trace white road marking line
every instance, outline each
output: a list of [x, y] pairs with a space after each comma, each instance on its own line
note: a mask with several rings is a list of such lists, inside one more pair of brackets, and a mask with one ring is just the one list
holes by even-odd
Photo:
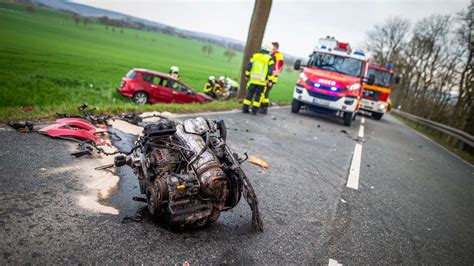
[[[361, 160], [362, 150], [362, 144], [360, 143], [356, 143], [350, 167], [349, 172], [348, 178], [346, 186], [353, 189], [358, 190], [360, 171]], [[361, 120], [361, 124], [359, 128], [358, 135], [359, 139], [364, 137], [364, 124], [365, 120], [364, 116]]]
[[358, 137], [363, 138], [364, 136], [364, 125], [360, 125], [359, 132], [358, 133]]
[[337, 260], [329, 259], [329, 261], [328, 266], [342, 266], [342, 264], [338, 263], [338, 262]]
[[347, 184], [347, 187], [357, 190], [358, 190], [359, 179], [360, 171], [361, 160], [362, 148], [362, 144], [358, 143], [356, 143], [354, 151], [350, 168], [349, 173]]

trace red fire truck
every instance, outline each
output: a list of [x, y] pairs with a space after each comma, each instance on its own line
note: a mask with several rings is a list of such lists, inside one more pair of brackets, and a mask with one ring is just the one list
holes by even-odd
[[377, 66], [370, 65], [368, 71], [368, 75], [374, 75], [375, 77], [374, 83], [371, 85], [365, 83], [363, 86], [363, 96], [360, 107], [360, 112], [365, 113], [370, 113], [374, 119], [379, 120], [381, 119], [383, 115], [389, 108], [389, 98], [391, 91], [393, 83], [398, 84], [401, 78], [397, 76], [393, 81], [393, 73], [392, 66], [388, 64], [385, 68]]
[[352, 51], [348, 43], [338, 42], [336, 39], [327, 37], [320, 39], [318, 45], [310, 56], [306, 65], [302, 65], [300, 60], [296, 60], [294, 68], [300, 71], [300, 78], [297, 82], [294, 91], [291, 111], [297, 114], [303, 106], [307, 109], [312, 111], [336, 114], [342, 117], [346, 126], [350, 126], [355, 117], [357, 111], [362, 97], [362, 84], [365, 82], [369, 84], [373, 84], [375, 77], [371, 74], [367, 79], [368, 58], [364, 52], [360, 51]]

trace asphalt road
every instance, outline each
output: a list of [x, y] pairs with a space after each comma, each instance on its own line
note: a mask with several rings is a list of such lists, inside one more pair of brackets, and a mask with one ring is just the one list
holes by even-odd
[[[0, 264], [13, 263], [114, 263], [179, 264], [187, 261], [191, 264], [266, 264], [311, 263], [326, 264], [335, 262], [347, 264], [472, 264], [474, 260], [474, 169], [389, 116], [379, 121], [364, 118], [364, 136], [360, 138], [361, 117], [351, 128], [343, 127], [341, 120], [306, 112], [296, 115], [285, 108], [271, 111], [269, 115], [255, 117], [238, 113], [214, 114], [207, 117], [226, 120], [229, 144], [238, 153], [248, 152], [267, 161], [271, 167], [266, 171], [247, 163], [243, 166], [257, 193], [265, 228], [263, 233], [252, 231], [250, 210], [244, 201], [231, 211], [222, 214], [217, 222], [203, 229], [181, 232], [172, 232], [146, 215], [142, 208], [144, 204], [132, 201], [131, 196], [139, 196], [136, 180], [128, 167], [119, 168], [120, 182], [110, 198], [102, 203], [120, 210], [118, 215], [95, 213], [77, 205], [77, 197], [84, 193], [91, 178], [88, 174], [97, 163], [91, 158], [75, 159], [68, 154], [76, 148], [74, 144], [37, 135], [0, 130]], [[362, 145], [357, 189], [347, 187], [356, 144]], [[143, 221], [122, 223], [122, 218], [138, 211], [145, 214]], [[121, 148], [125, 149], [133, 142], [134, 136], [122, 134]]]

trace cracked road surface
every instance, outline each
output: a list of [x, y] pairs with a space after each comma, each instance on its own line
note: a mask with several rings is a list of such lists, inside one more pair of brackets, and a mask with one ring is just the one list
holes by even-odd
[[[119, 215], [97, 213], [79, 206], [78, 198], [90, 189], [86, 186], [91, 180], [90, 169], [99, 165], [91, 158], [75, 159], [68, 154], [76, 148], [74, 143], [53, 139], [37, 134], [25, 134], [4, 130], [0, 131], [0, 243], [1, 249], [0, 264], [13, 263], [113, 263], [180, 264], [187, 260], [190, 264], [266, 264], [309, 263], [328, 264], [329, 260], [344, 264], [472, 264], [474, 260], [474, 229], [472, 222], [474, 215], [474, 169], [389, 116], [380, 121], [364, 118], [365, 134], [363, 138], [358, 137], [361, 120], [359, 116], [351, 128], [344, 127], [339, 119], [309, 113], [291, 114], [288, 108], [270, 110], [270, 115], [253, 117], [239, 113], [209, 114], [209, 118], [224, 119], [228, 128], [228, 142], [231, 148], [240, 154], [247, 152], [269, 162], [270, 168], [266, 171], [246, 162], [244, 168], [252, 183], [259, 199], [265, 229], [263, 233], [252, 231], [250, 210], [243, 199], [235, 209], [223, 213], [217, 222], [203, 229], [181, 232], [171, 232], [164, 225], [154, 221], [142, 211], [143, 203], [133, 201], [132, 196], [139, 196], [138, 183], [128, 167], [117, 169], [120, 180], [108, 199], [103, 199], [100, 203], [118, 209]], [[346, 187], [356, 142], [362, 144], [358, 189]], [[136, 136], [117, 131], [123, 139], [115, 143], [122, 149], [128, 149]], [[138, 212], [144, 213], [142, 222], [121, 223], [122, 217]]]

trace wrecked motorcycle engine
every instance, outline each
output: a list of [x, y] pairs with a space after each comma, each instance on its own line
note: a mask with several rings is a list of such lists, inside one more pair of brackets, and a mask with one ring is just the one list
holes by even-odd
[[116, 156], [115, 161], [116, 166], [130, 165], [139, 181], [141, 194], [145, 194], [149, 212], [156, 217], [163, 217], [172, 226], [180, 229], [204, 226], [217, 220], [222, 212], [235, 207], [243, 194], [252, 211], [252, 225], [259, 230], [263, 230], [262, 222], [259, 215], [257, 199], [254, 191], [240, 165], [242, 161], [226, 144], [226, 129], [223, 121], [210, 121], [198, 116], [198, 118], [185, 120], [181, 125], [169, 120], [165, 120], [145, 126], [143, 134], [137, 141], [136, 145], [128, 156]]

